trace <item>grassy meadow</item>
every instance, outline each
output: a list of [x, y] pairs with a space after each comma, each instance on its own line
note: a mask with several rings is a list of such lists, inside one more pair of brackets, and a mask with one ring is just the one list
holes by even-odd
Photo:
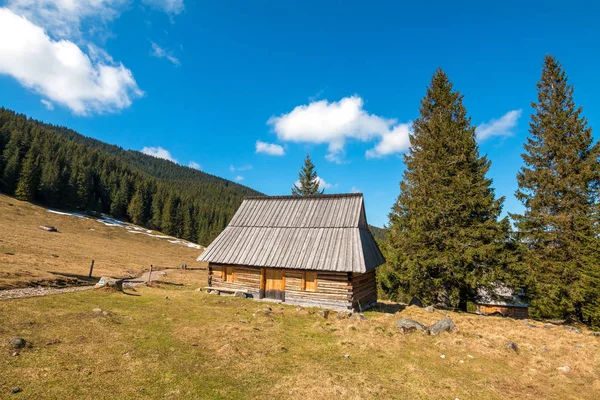
[[[600, 338], [566, 331], [561, 327], [544, 328], [542, 323], [516, 320], [437, 311], [433, 313], [412, 306], [392, 315], [377, 311], [366, 312], [367, 320], [339, 319], [333, 311], [326, 320], [317, 310], [207, 294], [194, 290], [205, 285], [206, 271], [169, 271], [165, 281], [153, 287], [140, 286], [124, 294], [98, 290], [38, 298], [19, 299], [0, 302], [0, 398], [52, 399], [57, 398], [131, 399], [158, 398], [165, 399], [198, 398], [225, 399], [284, 398], [327, 399], [335, 398], [446, 399], [596, 399], [600, 397]], [[400, 317], [414, 318], [428, 325], [446, 315], [451, 316], [460, 330], [435, 337], [416, 333], [403, 335], [394, 327]], [[8, 341], [13, 337], [23, 337], [33, 344], [14, 357]], [[518, 344], [518, 353], [504, 346], [509, 340]], [[11, 396], [10, 390], [18, 385], [23, 391]], [[570, 366], [569, 374], [556, 370], [560, 366]], [[256, 312], [271, 307], [272, 313]], [[108, 314], [92, 311], [96, 306]]]
[[[183, 263], [193, 266], [200, 250], [169, 242], [165, 239], [130, 233], [126, 229], [119, 227], [107, 226], [95, 220], [51, 213], [44, 208], [0, 194], [0, 289], [42, 285], [46, 286], [89, 283], [87, 279], [91, 260], [95, 260], [93, 284], [102, 276], [124, 277], [132, 275], [136, 276], [151, 265], [162, 267], [175, 267]], [[51, 225], [56, 227], [60, 232], [49, 232], [39, 229], [39, 225]]]

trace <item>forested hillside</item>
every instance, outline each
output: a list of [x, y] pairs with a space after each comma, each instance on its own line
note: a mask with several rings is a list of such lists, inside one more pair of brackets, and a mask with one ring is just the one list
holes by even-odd
[[245, 196], [261, 194], [252, 189], [206, 173], [134, 151], [130, 151], [83, 136], [69, 129], [42, 123], [0, 107], [0, 191], [24, 200], [38, 202], [49, 207], [86, 210], [100, 212], [169, 234], [206, 245], [224, 228]]

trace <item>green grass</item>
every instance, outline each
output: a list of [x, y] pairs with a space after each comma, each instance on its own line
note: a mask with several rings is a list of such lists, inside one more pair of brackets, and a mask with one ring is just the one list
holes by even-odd
[[[521, 321], [449, 313], [461, 330], [437, 337], [418, 334], [401, 335], [393, 325], [402, 315], [430, 323], [444, 316], [440, 313], [432, 314], [412, 307], [392, 317], [376, 312], [367, 312], [368, 321], [338, 319], [334, 312], [325, 320], [313, 309], [297, 311], [295, 307], [274, 305], [230, 297], [222, 297], [194, 291], [203, 280], [182, 286], [143, 287], [127, 295], [113, 292], [95, 291], [0, 302], [0, 397], [39, 399], [70, 398], [96, 399], [139, 398], [175, 399], [186, 398], [233, 399], [270, 398], [383, 398], [416, 399], [424, 398], [497, 399], [522, 397], [541, 398], [598, 398], [600, 393], [600, 338], [569, 333], [560, 328], [526, 328]], [[33, 344], [14, 358], [8, 344], [10, 337], [23, 337]], [[519, 343], [519, 355], [503, 346], [508, 339]], [[567, 364], [574, 370], [566, 376], [555, 369]], [[20, 386], [23, 391], [15, 395], [8, 394], [13, 386]], [[267, 307], [274, 309], [270, 315], [254, 314]], [[96, 307], [109, 311], [108, 315], [91, 312]]]

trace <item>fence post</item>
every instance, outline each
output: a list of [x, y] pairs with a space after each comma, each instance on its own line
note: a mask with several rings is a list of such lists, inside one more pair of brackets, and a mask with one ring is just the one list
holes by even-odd
[[148, 282], [151, 282], [151, 278], [153, 269], [153, 267], [151, 264], [148, 278]]
[[94, 264], [94, 260], [92, 260], [91, 263], [89, 272], [89, 276], [91, 279], [93, 270]]

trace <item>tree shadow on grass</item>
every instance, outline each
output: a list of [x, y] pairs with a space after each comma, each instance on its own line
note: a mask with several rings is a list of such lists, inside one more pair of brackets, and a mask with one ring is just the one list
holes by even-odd
[[398, 312], [402, 311], [407, 307], [405, 304], [393, 303], [382, 303], [378, 302], [371, 307], [367, 310], [366, 311], [376, 312], [388, 314], [394, 314]]

